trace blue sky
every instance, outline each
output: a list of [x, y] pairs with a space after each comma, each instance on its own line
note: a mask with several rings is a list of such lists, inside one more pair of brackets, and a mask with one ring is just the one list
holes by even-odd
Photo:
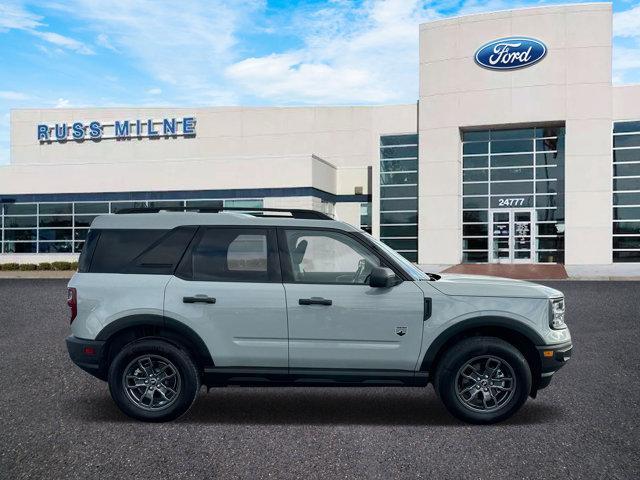
[[[519, 0], [448, 0], [427, 2], [410, 0], [366, 1], [314, 1], [214, 0], [169, 2], [149, 0], [122, 1], [100, 0], [68, 0], [33, 2], [14, 0], [0, 0], [0, 165], [9, 162], [9, 109], [14, 108], [67, 108], [91, 106], [156, 106], [366, 104], [414, 102], [417, 98], [418, 24], [434, 19], [468, 13], [556, 3], [569, 3]], [[640, 83], [640, 0], [614, 0], [614, 83]]]

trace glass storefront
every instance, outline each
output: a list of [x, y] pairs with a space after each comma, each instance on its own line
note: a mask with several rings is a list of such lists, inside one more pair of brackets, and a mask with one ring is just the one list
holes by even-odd
[[380, 239], [410, 261], [417, 262], [418, 258], [417, 246], [418, 220], [418, 134], [409, 134], [407, 135], [389, 135], [380, 137]]
[[82, 250], [89, 226], [95, 217], [102, 214], [114, 214], [123, 209], [151, 207], [234, 207], [259, 208], [263, 206], [263, 199], [213, 199], [207, 200], [129, 201], [95, 202], [66, 202], [12, 203], [0, 204], [1, 253], [77, 253]]
[[526, 128], [473, 131], [462, 132], [462, 191], [463, 263], [489, 262], [564, 263], [564, 126], [546, 126]]
[[640, 262], [640, 120], [631, 122], [616, 122], [613, 126], [613, 234], [612, 244], [614, 263], [631, 262]]

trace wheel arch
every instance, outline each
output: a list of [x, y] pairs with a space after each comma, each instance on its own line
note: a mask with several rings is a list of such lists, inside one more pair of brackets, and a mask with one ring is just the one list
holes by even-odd
[[143, 338], [157, 338], [167, 341], [177, 347], [186, 350], [191, 354], [199, 369], [214, 366], [212, 357], [202, 338], [192, 329], [183, 323], [169, 317], [151, 314], [138, 314], [120, 318], [110, 323], [101, 330], [96, 337], [96, 340], [105, 341], [105, 361], [108, 366], [119, 350], [125, 345], [133, 341]]
[[428, 373], [430, 379], [432, 379], [439, 362], [446, 351], [453, 345], [463, 339], [476, 336], [490, 336], [502, 339], [513, 345], [523, 354], [530, 367], [533, 380], [531, 394], [535, 396], [540, 378], [541, 362], [536, 346], [544, 344], [543, 337], [530, 327], [507, 317], [491, 316], [478, 316], [460, 322], [450, 327], [440, 334], [430, 345], [421, 363], [420, 371]]

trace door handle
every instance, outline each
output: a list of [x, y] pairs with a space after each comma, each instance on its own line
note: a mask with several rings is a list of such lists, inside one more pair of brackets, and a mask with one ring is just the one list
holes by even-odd
[[330, 299], [325, 299], [321, 297], [312, 297], [310, 298], [303, 298], [299, 299], [299, 305], [323, 305], [328, 306], [332, 305], [332, 300]]
[[204, 295], [197, 295], [195, 296], [187, 296], [183, 297], [183, 303], [202, 303], [213, 304], [217, 303], [215, 298]]

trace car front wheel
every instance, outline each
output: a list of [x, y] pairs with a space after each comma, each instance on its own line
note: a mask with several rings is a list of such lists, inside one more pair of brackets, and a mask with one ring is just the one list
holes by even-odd
[[445, 353], [437, 369], [434, 385], [442, 401], [451, 414], [462, 420], [473, 423], [495, 423], [510, 417], [525, 403], [531, 389], [531, 373], [528, 363], [520, 351], [506, 341], [493, 337], [473, 337], [461, 341]]
[[200, 385], [198, 371], [187, 352], [161, 340], [151, 339], [143, 339], [129, 344], [118, 353], [110, 365], [108, 379], [110, 392], [117, 405], [125, 414], [140, 420], [156, 422], [170, 421], [185, 413], [191, 406], [197, 395]]

